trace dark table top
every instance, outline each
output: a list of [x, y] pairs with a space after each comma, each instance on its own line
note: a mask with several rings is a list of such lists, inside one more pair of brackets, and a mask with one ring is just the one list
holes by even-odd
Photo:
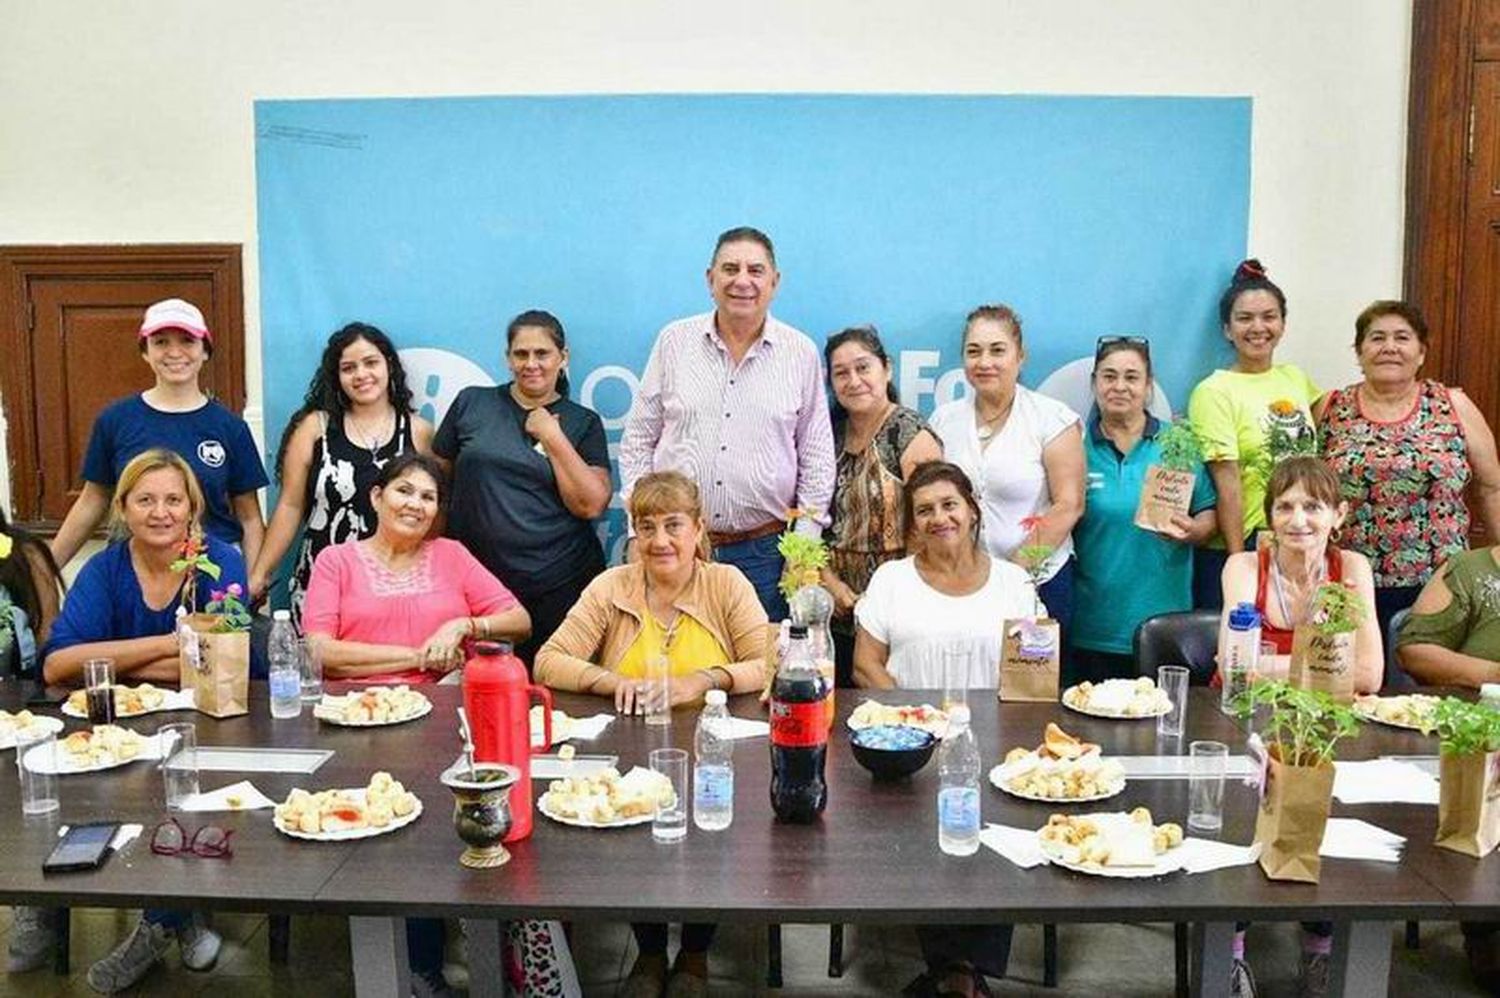
[[[154, 824], [164, 816], [160, 774], [147, 762], [103, 773], [61, 777], [62, 814], [48, 818], [24, 818], [15, 804], [17, 776], [7, 757], [0, 774], [0, 901], [104, 906], [181, 905], [260, 911], [326, 910], [355, 914], [591, 917], [763, 921], [1056, 921], [1428, 918], [1494, 912], [1500, 867], [1435, 848], [1436, 807], [1335, 805], [1335, 814], [1361, 817], [1409, 837], [1401, 864], [1325, 859], [1320, 885], [1270, 882], [1255, 865], [1191, 876], [1176, 874], [1145, 880], [1107, 880], [1045, 866], [1023, 871], [985, 848], [972, 857], [945, 857], [936, 844], [937, 760], [907, 781], [878, 784], [852, 759], [842, 721], [865, 696], [904, 704], [934, 699], [917, 691], [842, 691], [828, 759], [829, 807], [810, 827], [777, 825], [768, 804], [769, 750], [764, 737], [736, 743], [735, 822], [722, 833], [691, 829], [680, 844], [656, 844], [648, 824], [606, 830], [565, 827], [536, 813], [532, 837], [511, 846], [512, 862], [497, 870], [471, 871], [458, 865], [449, 794], [437, 778], [460, 751], [453, 709], [461, 701], [458, 687], [425, 687], [436, 708], [424, 719], [386, 728], [353, 729], [268, 717], [264, 687], [257, 686], [248, 716], [220, 721], [199, 714], [157, 714], [124, 723], [146, 733], [169, 721], [196, 720], [200, 744], [320, 747], [336, 752], [311, 778], [258, 773], [249, 777], [266, 795], [279, 800], [293, 787], [362, 786], [376, 769], [388, 770], [420, 796], [426, 809], [418, 822], [387, 835], [340, 844], [292, 841], [274, 830], [268, 811], [179, 815], [187, 827], [210, 821], [234, 830], [234, 857], [227, 861], [154, 856], [142, 837], [96, 872], [43, 877], [39, 870], [62, 822], [108, 819]], [[1212, 738], [1243, 752], [1242, 725], [1220, 714], [1214, 693], [1194, 689], [1184, 738], [1158, 743], [1154, 721], [1113, 721], [1085, 717], [1054, 704], [998, 704], [993, 695], [974, 691], [969, 698], [985, 772], [1012, 747], [1037, 745], [1049, 719], [1112, 754], [1184, 754], [1191, 739]], [[648, 728], [640, 719], [619, 719], [595, 742], [578, 742], [579, 751], [618, 753], [622, 772], [664, 743], [691, 749], [696, 712], [678, 711], [670, 728]], [[1157, 821], [1186, 821], [1188, 782], [1134, 780], [1118, 798], [1068, 810], [1150, 808]], [[1436, 753], [1436, 740], [1371, 724], [1341, 755], [1347, 758]], [[1058, 806], [1013, 799], [984, 782], [983, 820], [1038, 828]], [[1232, 779], [1226, 786], [1224, 839], [1247, 844], [1254, 834], [1253, 790]], [[579, 717], [611, 708], [596, 698], [558, 694], [557, 707]], [[760, 718], [764, 709], [749, 696], [731, 702], [735, 714]], [[204, 773], [204, 790], [239, 780], [239, 773]], [[0, 684], [0, 706], [18, 706], [16, 683]]]

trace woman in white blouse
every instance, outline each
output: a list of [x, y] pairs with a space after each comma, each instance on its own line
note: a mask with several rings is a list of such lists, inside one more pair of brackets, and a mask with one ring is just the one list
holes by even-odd
[[1040, 545], [1052, 549], [1038, 572], [1040, 596], [1066, 631], [1072, 608], [1072, 529], [1083, 513], [1086, 469], [1080, 417], [1065, 405], [1018, 384], [1024, 353], [1020, 318], [1009, 306], [983, 304], [968, 315], [962, 345], [964, 371], [973, 393], [936, 409], [928, 424], [943, 442], [945, 459], [959, 465], [974, 484], [984, 513], [984, 544], [990, 554], [1028, 567], [1023, 550]]
[[902, 511], [910, 556], [885, 563], [877, 569], [855, 611], [857, 623], [854, 658], [855, 681], [860, 687], [937, 689], [944, 686], [941, 652], [956, 649], [970, 652], [969, 688], [997, 687], [1003, 620], [1046, 614], [1024, 569], [987, 553], [980, 540], [982, 515], [972, 487], [965, 473], [952, 463], [933, 461], [920, 464], [903, 485]]

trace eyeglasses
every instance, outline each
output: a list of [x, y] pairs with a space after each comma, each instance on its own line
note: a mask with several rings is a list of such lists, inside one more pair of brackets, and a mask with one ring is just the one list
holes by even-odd
[[1110, 347], [1121, 346], [1136, 348], [1149, 359], [1150, 341], [1147, 337], [1128, 335], [1108, 335], [1099, 337], [1096, 342], [1096, 360], [1102, 357]]
[[186, 853], [203, 858], [216, 859], [227, 859], [232, 856], [231, 839], [233, 832], [213, 825], [202, 826], [189, 835], [182, 825], [175, 819], [170, 818], [157, 825], [153, 832], [150, 844], [151, 851], [156, 855], [176, 856]]

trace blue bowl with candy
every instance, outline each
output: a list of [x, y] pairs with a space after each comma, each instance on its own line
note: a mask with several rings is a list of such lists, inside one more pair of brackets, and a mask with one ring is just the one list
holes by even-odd
[[894, 780], [908, 777], [921, 769], [930, 760], [938, 741], [935, 735], [918, 728], [901, 725], [877, 725], [851, 732], [850, 741], [855, 759], [878, 780]]

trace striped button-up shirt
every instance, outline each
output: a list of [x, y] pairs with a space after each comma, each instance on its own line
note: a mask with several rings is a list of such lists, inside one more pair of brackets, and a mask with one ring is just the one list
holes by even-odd
[[622, 436], [618, 453], [623, 492], [628, 496], [636, 480], [651, 471], [676, 470], [696, 480], [702, 492], [710, 532], [744, 532], [785, 517], [791, 507], [813, 511], [814, 519], [798, 520], [799, 531], [817, 535], [827, 520], [835, 478], [835, 456], [820, 356], [814, 343], [803, 333], [768, 316], [762, 334], [736, 365], [717, 330], [714, 311], [672, 322], [658, 335]]

